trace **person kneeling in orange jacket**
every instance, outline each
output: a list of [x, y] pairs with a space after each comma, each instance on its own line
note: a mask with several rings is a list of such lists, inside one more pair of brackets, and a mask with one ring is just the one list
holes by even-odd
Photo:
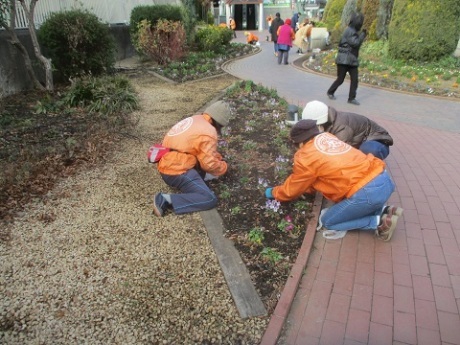
[[252, 33], [246, 31], [244, 34], [246, 37], [248, 45], [249, 44], [255, 45], [259, 40], [258, 36], [257, 36]]
[[275, 199], [282, 202], [296, 199], [305, 193], [321, 192], [326, 199], [336, 203], [325, 212], [323, 211], [319, 221], [325, 232], [323, 236], [327, 237], [326, 232], [334, 236], [344, 234], [349, 230], [357, 229], [374, 231], [379, 238], [385, 241], [390, 240], [396, 227], [398, 219], [402, 214], [403, 209], [395, 206], [388, 206], [386, 203], [396, 187], [385, 168], [385, 162], [375, 157], [371, 154], [365, 154], [359, 150], [340, 140], [331, 133], [321, 132], [318, 128], [315, 120], [301, 120], [292, 127], [290, 134], [291, 140], [299, 147], [294, 156], [293, 172], [282, 185], [266, 189], [265, 196], [270, 199]]

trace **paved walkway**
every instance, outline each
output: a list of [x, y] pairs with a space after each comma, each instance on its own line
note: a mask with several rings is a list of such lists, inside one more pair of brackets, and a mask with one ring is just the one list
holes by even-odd
[[[342, 240], [326, 240], [318, 234], [314, 237], [306, 268], [301, 276], [299, 285], [294, 288], [285, 288], [282, 295], [291, 294], [294, 303], [284, 306], [287, 315], [274, 315], [262, 341], [263, 344], [428, 344], [460, 344], [460, 152], [460, 102], [425, 96], [400, 93], [359, 85], [357, 98], [361, 103], [359, 107], [346, 103], [349, 83], [345, 83], [336, 91], [337, 101], [327, 99], [326, 91], [334, 78], [309, 73], [289, 65], [278, 65], [273, 54], [273, 43], [261, 41], [261, 53], [226, 65], [227, 72], [239, 78], [253, 81], [274, 89], [291, 103], [303, 106], [306, 102], [316, 99], [343, 111], [352, 111], [366, 116], [380, 123], [391, 133], [395, 143], [386, 162], [397, 187], [390, 201], [406, 210], [390, 243], [385, 243], [375, 239], [372, 233], [350, 231]], [[237, 41], [244, 41], [244, 35], [239, 31]], [[291, 51], [290, 62], [299, 57]], [[285, 321], [281, 329], [275, 319]], [[265, 33], [255, 33], [263, 40]]]

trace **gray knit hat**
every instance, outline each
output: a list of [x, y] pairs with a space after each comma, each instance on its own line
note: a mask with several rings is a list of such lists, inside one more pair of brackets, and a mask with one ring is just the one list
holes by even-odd
[[318, 130], [315, 120], [300, 120], [295, 124], [291, 130], [290, 135], [292, 141], [297, 144], [304, 142], [309, 140], [321, 132]]
[[206, 113], [210, 116], [218, 123], [222, 126], [224, 127], [228, 125], [231, 115], [230, 109], [227, 103], [226, 103], [222, 101], [217, 101], [209, 106], [209, 107], [205, 109], [204, 113]]

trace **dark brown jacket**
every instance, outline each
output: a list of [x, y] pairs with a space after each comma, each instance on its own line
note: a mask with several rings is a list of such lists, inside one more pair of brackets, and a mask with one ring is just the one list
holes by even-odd
[[371, 140], [378, 141], [388, 146], [393, 145], [393, 139], [387, 131], [377, 123], [362, 115], [345, 112], [337, 112], [335, 108], [329, 107], [328, 122], [324, 124], [324, 130], [335, 135], [336, 137], [354, 147], [357, 148], [366, 140]]

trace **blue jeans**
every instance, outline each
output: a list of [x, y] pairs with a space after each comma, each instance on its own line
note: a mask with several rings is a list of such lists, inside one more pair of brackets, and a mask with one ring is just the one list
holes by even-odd
[[179, 194], [170, 194], [173, 209], [176, 214], [182, 214], [213, 209], [217, 204], [217, 198], [213, 192], [209, 188], [197, 170], [192, 169], [181, 175], [172, 175], [160, 174], [167, 185], [178, 189], [183, 193]]
[[321, 219], [323, 226], [329, 230], [335, 230], [340, 231], [357, 229], [366, 230], [376, 230], [380, 219], [376, 216], [380, 216], [383, 208], [394, 190], [395, 186], [386, 170], [376, 177], [350, 197], [341, 201], [329, 208], [327, 212], [323, 215]]
[[368, 140], [370, 141], [365, 141], [360, 145], [359, 150], [367, 154], [370, 153], [374, 155], [376, 157], [382, 160], [384, 160], [389, 154], [389, 146], [385, 145], [380, 142], [372, 140]]

